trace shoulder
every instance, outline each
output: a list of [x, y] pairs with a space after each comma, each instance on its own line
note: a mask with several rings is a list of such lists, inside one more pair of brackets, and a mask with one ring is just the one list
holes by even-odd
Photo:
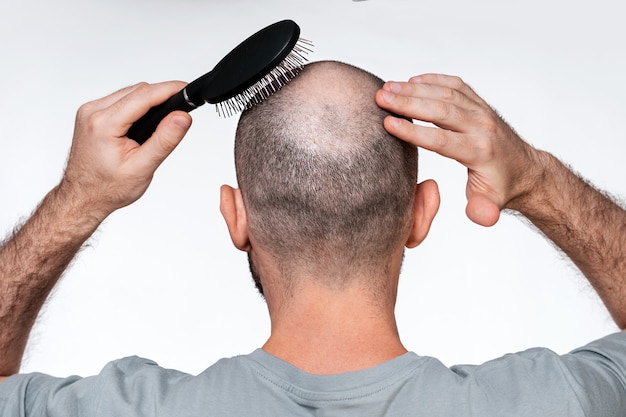
[[626, 409], [626, 333], [621, 332], [604, 337], [563, 355], [558, 354], [546, 348], [534, 348], [506, 355], [480, 365], [457, 365], [449, 369], [466, 383], [479, 387], [479, 391], [492, 399], [520, 404], [531, 403], [546, 410], [581, 410], [587, 415], [621, 415], [621, 410]]

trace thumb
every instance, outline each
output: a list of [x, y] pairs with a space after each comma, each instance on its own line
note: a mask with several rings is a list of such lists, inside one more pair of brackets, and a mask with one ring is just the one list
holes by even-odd
[[143, 156], [143, 161], [147, 170], [155, 171], [158, 167], [171, 153], [181, 141], [191, 126], [192, 121], [191, 117], [188, 113], [181, 111], [176, 111], [171, 113], [164, 119], [160, 123], [155, 131], [149, 139], [140, 147], [139, 151]]
[[490, 199], [483, 195], [478, 194], [470, 197], [466, 207], [466, 216], [475, 223], [485, 227], [489, 227], [495, 225], [499, 219], [500, 213], [499, 207]]

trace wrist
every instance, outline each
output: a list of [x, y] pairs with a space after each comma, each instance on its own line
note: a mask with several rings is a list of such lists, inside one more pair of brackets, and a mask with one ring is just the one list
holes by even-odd
[[89, 235], [114, 211], [80, 193], [76, 186], [68, 180], [64, 178], [49, 194], [46, 199], [50, 199], [49, 203], [51, 208], [61, 218], [63, 218], [65, 223], [72, 226], [79, 234], [82, 232]]
[[555, 177], [561, 164], [554, 156], [547, 152], [530, 147], [528, 153], [530, 162], [528, 169], [520, 177], [517, 184], [520, 190], [505, 204], [504, 208], [516, 211], [526, 215], [531, 215], [541, 209], [554, 192], [555, 186]]

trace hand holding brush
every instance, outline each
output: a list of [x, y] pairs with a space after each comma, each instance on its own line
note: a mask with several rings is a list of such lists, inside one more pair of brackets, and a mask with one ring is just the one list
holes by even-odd
[[189, 112], [205, 103], [215, 104], [219, 115], [228, 116], [240, 112], [268, 97], [296, 76], [306, 61], [305, 55], [311, 51], [311, 42], [299, 38], [301, 28], [292, 20], [284, 20], [266, 27], [245, 40], [222, 59], [213, 70], [193, 81], [175, 95], [162, 104], [152, 108], [129, 129], [127, 136], [142, 145], [152, 134], [161, 120], [171, 112], [177, 110]]

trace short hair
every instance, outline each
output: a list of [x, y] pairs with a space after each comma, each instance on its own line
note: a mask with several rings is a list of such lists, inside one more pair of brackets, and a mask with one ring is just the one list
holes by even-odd
[[[284, 271], [301, 268], [317, 271], [329, 268], [340, 268], [350, 271], [387, 265], [391, 252], [402, 245], [412, 221], [412, 211], [417, 172], [417, 151], [415, 147], [388, 134], [383, 126], [383, 119], [388, 113], [375, 104], [375, 92], [384, 84], [381, 79], [357, 67], [334, 61], [309, 63], [296, 78], [266, 100], [245, 111], [240, 118], [235, 139], [235, 159], [238, 183], [242, 194], [251, 236], [280, 264]], [[347, 283], [340, 280], [328, 283], [337, 287]]]

